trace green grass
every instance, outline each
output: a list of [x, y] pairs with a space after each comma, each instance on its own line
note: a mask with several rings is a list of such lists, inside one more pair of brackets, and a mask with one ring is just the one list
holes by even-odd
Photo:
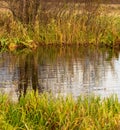
[[19, 102], [16, 103], [11, 101], [10, 100], [7, 96], [3, 95], [0, 96], [0, 129], [3, 130], [26, 130], [24, 129], [31, 130], [119, 130], [120, 128], [120, 102], [119, 102], [117, 97], [116, 96], [112, 96], [108, 98], [104, 99], [100, 99], [100, 97], [96, 96], [81, 96], [76, 100], [71, 96], [66, 96], [68, 97], [64, 98], [61, 96], [55, 97], [51, 94], [46, 94], [46, 93], [38, 95], [38, 93], [36, 93], [32, 92], [21, 98]]

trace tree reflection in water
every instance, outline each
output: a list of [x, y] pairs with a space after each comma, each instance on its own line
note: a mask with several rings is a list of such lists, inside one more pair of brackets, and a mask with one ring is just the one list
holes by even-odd
[[[56, 92], [57, 91], [63, 92], [62, 88], [63, 86], [65, 91], [69, 90], [69, 85], [73, 85], [71, 88], [76, 84], [77, 85], [76, 87], [82, 84], [81, 88], [83, 88], [87, 92], [92, 82], [92, 86], [96, 89], [97, 83], [101, 83], [104, 82], [104, 79], [108, 70], [107, 68], [109, 64], [114, 72], [114, 63], [111, 59], [115, 56], [115, 53], [107, 52], [106, 51], [92, 48], [88, 48], [70, 47], [57, 47], [59, 48], [54, 47], [48, 48], [50, 47], [42, 47], [37, 50], [38, 51], [26, 53], [19, 56], [18, 73], [19, 82], [18, 86], [19, 94], [19, 98], [22, 94], [25, 95], [29, 86], [32, 86], [32, 89], [36, 92], [37, 88], [39, 92], [42, 92], [42, 90], [47, 91], [51, 91], [52, 89]], [[77, 82], [74, 84], [74, 81], [72, 82], [73, 79]], [[77, 74], [80, 76], [76, 79]], [[44, 89], [42, 89], [42, 86], [44, 86]], [[58, 84], [58, 86], [56, 85], [54, 84]]]
[[19, 94], [19, 98], [22, 96], [20, 95], [24, 95], [25, 97], [27, 90], [27, 88], [30, 86], [32, 86], [32, 88], [34, 91], [35, 92], [36, 92], [37, 88], [39, 92], [43, 92], [42, 91], [40, 84], [38, 82], [38, 70], [37, 55], [36, 55], [32, 52], [33, 53], [24, 54], [26, 55], [21, 55], [19, 56], [18, 69], [18, 76], [19, 80], [18, 87]]
[[[114, 88], [115, 86], [119, 86], [120, 83], [116, 81], [115, 75], [117, 74], [120, 75], [116, 69], [115, 63], [120, 60], [119, 55], [119, 51], [114, 51], [113, 49], [109, 50], [105, 48], [101, 49], [87, 47], [71, 46], [66, 47], [66, 46], [59, 47], [55, 46], [56, 47], [48, 46], [41, 46], [38, 50], [32, 51], [26, 49], [21, 52], [14, 53], [2, 53], [0, 61], [0, 87], [6, 91], [14, 92], [14, 94], [10, 93], [14, 97], [18, 94], [19, 99], [21, 95], [25, 95], [28, 91], [32, 89], [36, 92], [37, 89], [39, 93], [44, 91], [51, 92], [55, 94], [61, 93], [67, 95], [65, 94], [72, 93], [76, 97], [82, 93], [87, 93], [90, 88], [91, 92], [100, 93], [104, 93], [105, 91], [109, 94]], [[16, 87], [18, 87], [18, 93], [16, 93]], [[117, 90], [119, 88], [115, 88]], [[104, 92], [101, 90], [105, 90]]]

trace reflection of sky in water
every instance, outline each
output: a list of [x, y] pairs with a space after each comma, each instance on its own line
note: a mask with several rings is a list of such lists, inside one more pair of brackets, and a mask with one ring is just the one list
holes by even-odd
[[99, 91], [94, 92], [97, 93], [103, 96], [107, 96], [111, 94], [117, 94], [120, 100], [120, 57], [118, 60], [114, 60], [114, 72], [109, 68], [108, 67], [108, 71], [105, 79], [103, 85], [102, 86], [106, 89]]
[[97, 95], [101, 95], [102, 97], [106, 97], [112, 94], [117, 94], [119, 99], [120, 99], [120, 72], [119, 67], [120, 69], [120, 59], [118, 60], [114, 60], [114, 70], [112, 70], [110, 66], [108, 65], [110, 64], [108, 64], [106, 73], [104, 79], [102, 76], [101, 78], [101, 82], [100, 82], [95, 86], [93, 86], [93, 89], [91, 86], [90, 92], [92, 92], [96, 94]]
[[[99, 59], [94, 59], [94, 57], [91, 61], [91, 57], [87, 56], [85, 58], [77, 57], [71, 58], [70, 60], [66, 60], [64, 57], [60, 58], [57, 58], [55, 62], [54, 63], [50, 62], [50, 60], [46, 61], [43, 65], [39, 64], [38, 67], [38, 81], [45, 91], [50, 91], [54, 93], [55, 94], [61, 93], [63, 95], [71, 94], [75, 97], [79, 96], [81, 94], [89, 94], [93, 93], [97, 95], [101, 95], [103, 98], [112, 94], [117, 94], [120, 100], [120, 58], [117, 59], [113, 58], [112, 61], [106, 61], [106, 57], [101, 57], [103, 56], [99, 55]], [[0, 66], [0, 91], [9, 93], [10, 94], [17, 97], [16, 92], [18, 90], [17, 85], [19, 76], [17, 75], [19, 64], [16, 62], [13, 64], [8, 54], [4, 56], [3, 60], [1, 55]], [[29, 71], [31, 70], [30, 68]]]
[[[85, 68], [85, 71], [87, 72], [82, 72], [84, 71], [81, 64], [81, 60], [76, 60], [78, 61], [73, 61], [72, 71], [73, 72], [69, 71], [69, 66], [68, 68], [67, 63], [65, 63], [65, 67], [62, 63], [58, 65], [56, 65], [52, 68], [54, 68], [53, 72], [55, 72], [57, 71], [56, 75], [54, 75], [55, 77], [52, 76], [52, 71], [48, 69], [52, 66], [46, 66], [47, 70], [46, 68], [47, 75], [45, 76], [44, 74], [44, 78], [45, 78], [42, 83], [46, 86], [51, 89], [51, 91], [56, 93], [59, 92], [64, 95], [72, 93], [75, 97], [85, 93], [94, 93], [103, 97], [105, 97], [112, 94], [118, 94], [119, 97], [120, 89], [120, 77], [119, 64], [120, 60], [115, 60], [113, 66], [114, 64], [114, 71], [111, 67], [108, 61], [104, 61], [105, 66], [102, 66], [102, 64], [98, 65], [95, 69], [100, 71], [96, 77], [96, 73], [92, 65], [89, 62], [87, 68]], [[55, 69], [55, 67], [56, 66], [59, 67]], [[120, 100], [120, 97], [119, 98]]]

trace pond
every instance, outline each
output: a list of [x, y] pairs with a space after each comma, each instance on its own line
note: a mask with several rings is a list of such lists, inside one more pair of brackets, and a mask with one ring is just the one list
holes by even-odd
[[14, 100], [19, 99], [22, 93], [25, 95], [29, 91], [34, 90], [34, 91], [38, 90], [39, 94], [45, 91], [50, 92], [56, 95], [60, 94], [64, 96], [68, 94], [72, 94], [76, 98], [82, 94], [91, 94], [100, 95], [101, 97], [105, 97], [113, 94], [117, 94], [120, 100], [120, 55], [119, 51], [115, 51], [111, 49], [102, 48], [102, 49], [90, 47], [68, 46], [67, 47], [63, 46], [62, 47], [56, 46], [55, 47], [49, 46], [41, 46], [36, 50], [30, 51], [32, 50], [25, 49], [21, 51], [11, 52], [6, 52], [0, 53], [0, 93], [6, 93]]

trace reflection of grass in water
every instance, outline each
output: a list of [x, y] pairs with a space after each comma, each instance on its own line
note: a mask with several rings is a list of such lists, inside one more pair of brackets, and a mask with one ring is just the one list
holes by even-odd
[[10, 102], [9, 98], [5, 96], [0, 96], [0, 129], [43, 129], [41, 130], [47, 129], [51, 130], [58, 129], [87, 129], [87, 128], [100, 130], [103, 129], [109, 130], [110, 129], [118, 130], [120, 128], [119, 123], [120, 125], [120, 104], [116, 96], [112, 96], [103, 100], [100, 99], [100, 97], [91, 96], [89, 97], [84, 97], [80, 96], [77, 100], [75, 100], [70, 96], [64, 98], [60, 96], [56, 98], [52, 95], [46, 94], [34, 95], [34, 93], [30, 93], [23, 97], [22, 97], [18, 103], [16, 103]]

